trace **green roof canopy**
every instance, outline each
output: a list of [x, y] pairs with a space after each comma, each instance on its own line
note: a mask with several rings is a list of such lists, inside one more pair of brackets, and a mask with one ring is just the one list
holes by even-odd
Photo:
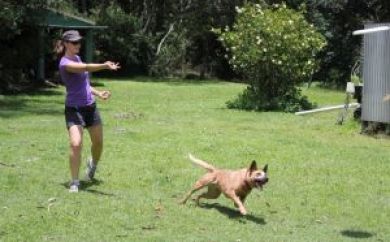
[[76, 29], [98, 29], [107, 28], [107, 26], [96, 26], [95, 22], [91, 20], [73, 15], [68, 13], [62, 12], [52, 9], [41, 9], [36, 12], [37, 19], [38, 25], [43, 26], [55, 28], [67, 28], [67, 29], [71, 28]]
[[85, 51], [84, 62], [91, 62], [93, 54], [93, 38], [92, 29], [103, 29], [108, 27], [106, 26], [96, 26], [94, 21], [67, 13], [48, 8], [49, 9], [43, 9], [37, 10], [31, 14], [36, 17], [35, 20], [35, 24], [41, 27], [39, 31], [39, 37], [38, 41], [39, 49], [39, 57], [37, 67], [37, 76], [38, 80], [44, 80], [45, 76], [44, 43], [45, 28], [72, 29], [81, 29], [85, 30], [84, 43]]

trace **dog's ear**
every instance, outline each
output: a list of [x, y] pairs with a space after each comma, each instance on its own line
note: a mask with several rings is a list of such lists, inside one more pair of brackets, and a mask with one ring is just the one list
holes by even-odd
[[266, 174], [268, 170], [268, 164], [266, 164], [263, 169], [263, 170]]
[[256, 170], [257, 170], [257, 164], [255, 160], [253, 160], [250, 166], [249, 171], [252, 172]]

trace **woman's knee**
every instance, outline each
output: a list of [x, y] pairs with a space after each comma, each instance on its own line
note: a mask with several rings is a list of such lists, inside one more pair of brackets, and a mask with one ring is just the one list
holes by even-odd
[[82, 141], [71, 141], [70, 144], [70, 148], [73, 150], [77, 151], [82, 149]]
[[70, 148], [73, 150], [81, 150], [82, 146], [83, 134], [83, 128], [80, 126], [74, 125], [69, 128], [69, 140]]

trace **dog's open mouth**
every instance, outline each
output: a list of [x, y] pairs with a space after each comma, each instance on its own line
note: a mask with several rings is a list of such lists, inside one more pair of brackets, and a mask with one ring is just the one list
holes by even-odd
[[257, 179], [255, 180], [255, 184], [256, 188], [258, 188], [262, 189], [264, 185], [268, 182], [268, 178], [267, 177], [263, 179]]

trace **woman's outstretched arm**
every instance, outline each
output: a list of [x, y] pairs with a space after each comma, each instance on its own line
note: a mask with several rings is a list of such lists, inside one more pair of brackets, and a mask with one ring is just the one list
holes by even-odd
[[74, 73], [81, 73], [86, 71], [91, 72], [96, 72], [102, 70], [113, 70], [115, 71], [119, 69], [120, 67], [119, 63], [115, 63], [110, 61], [106, 61], [105, 63], [100, 64], [92, 63], [88, 64], [86, 63], [72, 62], [68, 63], [65, 67], [66, 71]]

